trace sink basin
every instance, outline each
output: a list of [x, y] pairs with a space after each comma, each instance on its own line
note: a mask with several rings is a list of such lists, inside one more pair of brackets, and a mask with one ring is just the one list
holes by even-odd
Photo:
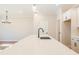
[[49, 37], [40, 37], [40, 39], [52, 39]]

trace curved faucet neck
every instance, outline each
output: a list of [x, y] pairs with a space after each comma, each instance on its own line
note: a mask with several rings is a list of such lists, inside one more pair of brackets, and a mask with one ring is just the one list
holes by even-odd
[[44, 32], [43, 28], [39, 28], [38, 31], [38, 38], [40, 38], [40, 31], [41, 29], [43, 33]]

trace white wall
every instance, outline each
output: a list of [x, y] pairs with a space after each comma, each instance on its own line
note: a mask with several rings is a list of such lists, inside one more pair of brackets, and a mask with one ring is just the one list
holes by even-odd
[[54, 38], [56, 38], [56, 17], [52, 16], [47, 17], [49, 18], [48, 21], [48, 34]]
[[16, 19], [10, 24], [4, 24], [0, 23], [0, 40], [19, 40], [27, 36], [32, 35], [33, 31], [33, 19], [29, 18], [25, 18], [27, 19]]
[[39, 13], [35, 15], [34, 16], [34, 34], [38, 34], [38, 28], [43, 28], [44, 29], [44, 33], [47, 33], [48, 31], [48, 17], [40, 13]]
[[[19, 40], [23, 38], [33, 34], [33, 19], [32, 12], [31, 9], [32, 11], [32, 6], [30, 5], [20, 5], [16, 4], [14, 5], [10, 5], [6, 4], [8, 5], [0, 5], [0, 40]], [[9, 22], [10, 21], [13, 23], [9, 24], [2, 24], [1, 21], [5, 19], [5, 10], [8, 9]]]

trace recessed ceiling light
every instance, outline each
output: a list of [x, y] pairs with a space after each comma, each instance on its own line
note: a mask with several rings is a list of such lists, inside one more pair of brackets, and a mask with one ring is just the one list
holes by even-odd
[[56, 6], [59, 6], [59, 4], [56, 4]]
[[36, 6], [36, 4], [33, 4], [33, 6]]
[[5, 12], [6, 13], [5, 17], [6, 17], [4, 21], [3, 19], [1, 23], [6, 24], [10, 24], [12, 23], [7, 20], [9, 20], [8, 17], [8, 9], [6, 9]]

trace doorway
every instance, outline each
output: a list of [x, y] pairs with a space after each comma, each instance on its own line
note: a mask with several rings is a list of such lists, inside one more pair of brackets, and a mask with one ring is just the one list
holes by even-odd
[[64, 44], [70, 48], [71, 46], [71, 18], [70, 20], [64, 21], [63, 24], [63, 41], [62, 39], [63, 43]]

